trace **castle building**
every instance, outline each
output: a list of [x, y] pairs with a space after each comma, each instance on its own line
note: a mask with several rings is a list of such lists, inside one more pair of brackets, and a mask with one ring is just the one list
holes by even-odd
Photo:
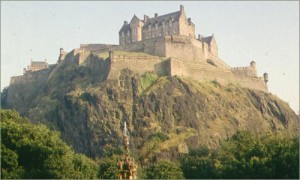
[[[236, 83], [245, 87], [268, 92], [267, 83], [269, 79], [267, 72], [262, 76], [258, 76], [256, 67], [256, 63], [252, 61], [249, 66], [243, 67], [231, 67], [224, 62], [219, 56], [217, 43], [214, 34], [210, 36], [205, 37], [199, 34], [195, 37], [195, 26], [191, 19], [186, 17], [184, 7], [180, 4], [180, 10], [175, 12], [159, 16], [156, 12], [152, 19], [145, 15], [143, 21], [134, 15], [129, 23], [125, 21], [119, 32], [119, 45], [113, 44], [81, 44], [80, 47], [68, 52], [64, 51], [61, 47], [58, 59], [58, 64], [63, 62], [86, 66], [90, 67], [94, 74], [98, 74], [99, 82], [105, 79], [110, 80], [118, 80], [121, 70], [126, 68], [136, 73], [153, 72], [160, 76], [181, 76], [193, 79], [199, 81], [209, 81], [216, 80], [221, 84], [225, 85], [231, 83]], [[31, 62], [31, 66], [28, 66], [28, 70], [24, 70], [24, 76], [11, 77], [11, 83], [30, 81], [32, 77], [40, 78], [39, 73], [45, 73], [37, 70], [49, 68], [47, 62]], [[36, 73], [27, 73], [27, 72], [39, 71]]]
[[186, 18], [185, 12], [184, 10], [184, 6], [180, 5], [180, 11], [178, 11], [171, 13], [159, 16], [156, 12], [153, 18], [149, 18], [149, 16], [145, 15], [143, 20], [139, 19], [135, 14], [130, 22], [125, 21], [119, 32], [119, 44], [121, 45], [143, 40], [150, 39], [163, 36], [180, 35], [195, 37], [195, 25], [192, 23], [191, 18]]
[[27, 71], [36, 71], [48, 68], [48, 64], [46, 60], [44, 61], [31, 61], [31, 63], [28, 67], [27, 65]]

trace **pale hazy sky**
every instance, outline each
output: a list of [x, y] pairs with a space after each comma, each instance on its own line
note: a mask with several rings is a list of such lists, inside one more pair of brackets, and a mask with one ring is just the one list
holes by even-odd
[[263, 2], [257, 1], [224, 2], [202, 1], [143, 1], [119, 1], [95, 1], [85, 2], [81, 1], [27, 2], [18, 1], [14, 2], [1, 1], [1, 89], [9, 84], [10, 76], [22, 75], [23, 68], [30, 64], [31, 59], [40, 61], [47, 59], [48, 63], [56, 63], [59, 55], [59, 48], [62, 47], [67, 51], [78, 48], [81, 43], [103, 43], [118, 44], [118, 32], [122, 25], [124, 20], [130, 21], [134, 13], [142, 19], [144, 14], [154, 17], [154, 13], [163, 14], [178, 11], [180, 4], [184, 5], [187, 17], [191, 17], [196, 27], [196, 34], [210, 35], [214, 32], [218, 45], [220, 58], [231, 66], [248, 66], [251, 60], [256, 61], [259, 76], [265, 72], [269, 74], [268, 88], [271, 93], [276, 95], [288, 103], [297, 113], [299, 109], [299, 1], [282, 2], [270, 1]]

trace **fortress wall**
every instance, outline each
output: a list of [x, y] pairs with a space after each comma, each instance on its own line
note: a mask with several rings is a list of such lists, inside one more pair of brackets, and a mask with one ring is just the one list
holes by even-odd
[[198, 60], [202, 61], [206, 60], [205, 56], [204, 55], [202, 43], [195, 39], [190, 39], [192, 43], [194, 55], [194, 60], [198, 61]]
[[210, 55], [208, 48], [209, 50], [209, 48], [207, 43], [202, 42], [198, 41], [201, 43], [202, 43], [202, 51], [204, 59], [209, 59], [209, 55]]
[[201, 42], [196, 42], [198, 41], [185, 36], [181, 36], [177, 35], [178, 36], [169, 36], [165, 37], [165, 47], [166, 45], [165, 56], [168, 57], [174, 57], [181, 60], [188, 61], [199, 61], [204, 60], [204, 56], [202, 50], [202, 46]]
[[144, 46], [142, 41], [138, 41], [136, 42], [130, 43], [122, 45], [116, 46], [111, 47], [110, 50], [111, 51], [121, 51], [136, 52], [143, 52], [144, 50]]
[[169, 65], [170, 71], [169, 70], [170, 74], [168, 75], [175, 76], [173, 75], [184, 76], [188, 76], [187, 69], [188, 68], [184, 65], [183, 61], [177, 60], [175, 58], [171, 58], [167, 61], [169, 61], [170, 67]]
[[219, 68], [230, 69], [232, 68], [228, 65], [222, 60], [218, 57], [212, 54], [209, 54], [209, 55], [208, 59], [212, 60]]
[[262, 77], [252, 78], [248, 78], [242, 77], [238, 79], [240, 80], [240, 82], [243, 87], [246, 87], [252, 89], [260, 90], [266, 92], [268, 92], [268, 88], [266, 83], [264, 81]]
[[171, 36], [173, 37], [167, 37], [165, 38], [166, 52], [166, 57], [174, 57], [178, 59], [187, 61], [190, 60], [194, 60], [194, 54], [192, 44], [184, 39], [178, 38], [175, 36]]
[[121, 70], [125, 68], [129, 68], [131, 70], [136, 73], [143, 73], [147, 71], [156, 72], [154, 73], [162, 74], [161, 66], [163, 65], [161, 60], [157, 57], [139, 56], [135, 56], [113, 55], [111, 58], [110, 72], [109, 73], [107, 79], [118, 79], [119, 74]]
[[108, 51], [113, 47], [118, 45], [106, 44], [80, 44], [80, 49], [82, 49], [88, 51], [94, 52], [97, 51], [102, 51], [100, 52], [107, 51]]
[[83, 64], [81, 63], [85, 63], [84, 62], [90, 54], [90, 52], [88, 51], [84, 51], [79, 53], [78, 61], [78, 65]]
[[229, 71], [221, 70], [222, 69], [208, 68], [204, 68], [198, 67], [196, 68], [189, 68], [188, 72], [190, 77], [191, 77], [194, 79], [201, 81], [209, 81], [216, 80], [220, 83], [224, 85], [225, 85], [233, 81], [236, 81], [236, 79], [234, 75]]
[[249, 77], [255, 77], [257, 76], [257, 72], [255, 68], [251, 67], [236, 67], [231, 69], [234, 74], [238, 76]]
[[10, 84], [10, 85], [15, 84], [24, 83], [33, 82], [42, 83], [46, 82], [47, 79], [49, 75], [49, 71], [51, 71], [47, 68], [48, 69], [44, 69], [35, 71], [26, 71], [26, 73], [25, 74], [21, 76], [17, 76], [11, 77]]
[[14, 76], [10, 78], [10, 85], [17, 83], [19, 83], [23, 81], [24, 80], [23, 76]]
[[[166, 50], [165, 39], [163, 38], [158, 38], [155, 40], [155, 44], [154, 55], [164, 57], [166, 57]], [[148, 46], [151, 47], [151, 46], [152, 45], [148, 44], [145, 46], [148, 47]], [[151, 51], [149, 51], [150, 53], [148, 54], [151, 54]]]

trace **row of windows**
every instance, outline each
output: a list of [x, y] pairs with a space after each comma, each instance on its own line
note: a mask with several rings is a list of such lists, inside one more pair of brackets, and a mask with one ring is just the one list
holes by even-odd
[[[137, 28], [134, 28], [133, 30], [133, 34], [134, 36], [137, 32]], [[165, 28], [165, 22], [162, 22], [162, 28]], [[155, 24], [155, 29], [158, 30], [158, 23]], [[125, 32], [123, 31], [121, 36], [124, 37], [125, 36]], [[169, 26], [170, 27], [172, 27], [172, 21], [170, 21]], [[148, 28], [149, 31], [151, 31], [151, 25], [149, 25]], [[130, 31], [127, 31], [127, 36], [130, 36]]]
[[[157, 34], [153, 33], [150, 35], [145, 35], [145, 39], [149, 39], [157, 37], [163, 36], [162, 32], [161, 32]], [[175, 34], [178, 32], [174, 29], [173, 31], [166, 31], [165, 30], [164, 35], [168, 36], [169, 35]], [[122, 41], [121, 39], [121, 44], [130, 43], [131, 43], [131, 41], [129, 37], [127, 40], [123, 39]], [[126, 33], [129, 35], [127, 36], [130, 36], [130, 32]], [[132, 42], [134, 42], [137, 40], [133, 39]], [[124, 32], [122, 32], [122, 35], [124, 38], [123, 34], [124, 36]]]
[[[155, 37], [159, 37], [163, 35], [161, 32], [156, 35], [155, 34], [147, 35], [146, 34], [145, 39], [150, 39]], [[167, 36], [169, 35], [176, 34], [176, 32], [177, 32], [174, 28], [173, 33], [171, 31], [170, 33], [167, 31], [163, 34]]]
[[[150, 25], [152, 24], [148, 25], [148, 30], [151, 31], [151, 29], [152, 25]], [[158, 27], [158, 23], [155, 23], [155, 28], [157, 31]], [[165, 24], [166, 26], [165, 22], [162, 22], [162, 27], [165, 28]], [[169, 27], [172, 27], [172, 21], [169, 22]]]

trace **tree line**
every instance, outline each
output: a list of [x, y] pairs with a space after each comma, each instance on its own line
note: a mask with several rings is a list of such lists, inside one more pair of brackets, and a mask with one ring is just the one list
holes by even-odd
[[[192, 150], [187, 154], [180, 156], [177, 162], [171, 162], [167, 160], [160, 160], [148, 166], [138, 168], [138, 177], [146, 179], [184, 179], [242, 178], [252, 179], [259, 178], [285, 178], [299, 179], [299, 141], [298, 137], [293, 137], [271, 134], [263, 136], [259, 136], [246, 131], [239, 131], [229, 139], [222, 142], [219, 149], [210, 149], [206, 147], [202, 147]], [[89, 158], [82, 154], [75, 153], [73, 149], [61, 140], [58, 132], [49, 130], [46, 126], [41, 124], [33, 125], [27, 119], [22, 117], [14, 110], [1, 110], [1, 178], [6, 179], [40, 179], [44, 178], [51, 179], [86, 179], [117, 179], [117, 161], [122, 155], [120, 148], [109, 147], [109, 151], [102, 158], [95, 160]]]

